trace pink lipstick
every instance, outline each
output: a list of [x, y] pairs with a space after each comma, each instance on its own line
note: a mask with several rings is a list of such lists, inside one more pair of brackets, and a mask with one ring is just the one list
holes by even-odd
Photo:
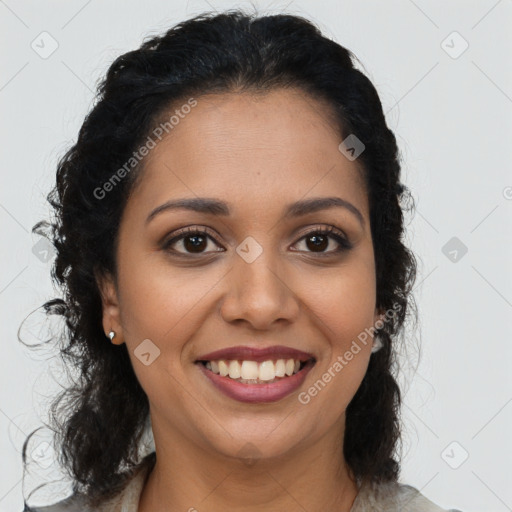
[[264, 348], [237, 346], [219, 350], [200, 356], [196, 361], [197, 366], [206, 378], [220, 391], [227, 396], [239, 401], [253, 403], [275, 402], [291, 394], [299, 388], [316, 361], [315, 357], [310, 353], [283, 346], [275, 346]]

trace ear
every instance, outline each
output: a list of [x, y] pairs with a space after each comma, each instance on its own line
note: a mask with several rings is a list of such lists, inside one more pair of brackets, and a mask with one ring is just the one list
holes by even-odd
[[120, 318], [120, 310], [118, 296], [115, 283], [113, 278], [110, 274], [106, 274], [95, 271], [95, 275], [102, 302], [102, 323], [105, 334], [108, 338], [108, 334], [111, 330], [115, 332], [115, 336], [112, 341], [113, 344], [119, 345], [123, 343], [123, 335]]

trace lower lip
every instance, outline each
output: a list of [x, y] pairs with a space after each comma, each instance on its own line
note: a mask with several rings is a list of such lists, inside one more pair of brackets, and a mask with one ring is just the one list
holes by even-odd
[[214, 373], [206, 368], [202, 363], [196, 363], [204, 374], [216, 388], [230, 398], [243, 402], [254, 403], [265, 403], [277, 401], [287, 396], [297, 390], [302, 384], [307, 375], [315, 363], [311, 359], [300, 371], [293, 375], [272, 383], [266, 384], [245, 384], [232, 379], [228, 377], [224, 377]]

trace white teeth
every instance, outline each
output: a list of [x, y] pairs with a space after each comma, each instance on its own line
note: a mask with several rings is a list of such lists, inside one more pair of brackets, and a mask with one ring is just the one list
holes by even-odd
[[238, 361], [234, 360], [229, 362], [229, 377], [233, 379], [237, 379], [241, 377], [241, 367]]
[[259, 375], [258, 365], [255, 361], [251, 361], [243, 360], [241, 367], [241, 379], [257, 379]]
[[227, 376], [229, 373], [229, 368], [225, 361], [221, 360], [218, 363], [219, 370], [219, 374], [222, 376]]
[[285, 361], [282, 359], [280, 359], [276, 361], [275, 368], [275, 373], [276, 377], [284, 377], [285, 375]]
[[224, 377], [228, 376], [233, 379], [246, 383], [268, 382], [273, 381], [277, 378], [282, 378], [286, 376], [290, 376], [298, 372], [301, 364], [300, 360], [288, 359], [279, 359], [275, 361], [269, 359], [260, 363], [255, 361], [247, 360], [240, 361], [236, 360], [229, 360], [207, 361], [205, 366], [214, 373]]
[[259, 379], [265, 381], [273, 380], [276, 376], [275, 371], [274, 364], [272, 360], [268, 360], [261, 363], [259, 367]]

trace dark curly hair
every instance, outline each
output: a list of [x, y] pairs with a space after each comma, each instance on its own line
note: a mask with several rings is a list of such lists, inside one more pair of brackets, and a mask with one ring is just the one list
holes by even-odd
[[[411, 290], [416, 277], [416, 259], [404, 243], [404, 198], [409, 197], [407, 188], [400, 182], [400, 165], [395, 135], [387, 126], [378, 94], [370, 80], [354, 66], [356, 59], [352, 52], [326, 37], [306, 18], [284, 14], [259, 17], [237, 9], [219, 13], [204, 13], [171, 28], [162, 35], [147, 37], [139, 48], [117, 57], [98, 87], [96, 102], [84, 120], [76, 142], [57, 163], [56, 185], [46, 197], [54, 210], [52, 222], [40, 221], [31, 230], [50, 239], [57, 253], [51, 272], [52, 278], [64, 292], [64, 299], [58, 297], [43, 304], [47, 315], [59, 315], [65, 319], [65, 332], [60, 337], [60, 353], [66, 365], [79, 371], [79, 377], [51, 403], [50, 426], [55, 436], [58, 460], [73, 479], [73, 491], [85, 494], [93, 506], [110, 497], [124, 485], [141, 458], [140, 445], [149, 417], [149, 402], [134, 373], [125, 343], [119, 346], [106, 342], [102, 324], [102, 305], [97, 276], [110, 274], [116, 280], [116, 251], [120, 221], [127, 200], [141, 174], [143, 160], [110, 190], [108, 200], [100, 200], [98, 191], [131, 156], [171, 107], [189, 98], [208, 93], [263, 92], [278, 88], [298, 88], [315, 100], [327, 104], [342, 138], [354, 133], [366, 146], [357, 160], [367, 189], [376, 271], [377, 305], [382, 311], [393, 310], [397, 313], [378, 330], [384, 347], [372, 354], [365, 377], [346, 411], [344, 457], [357, 479], [370, 482], [398, 481], [400, 465], [396, 447], [401, 440], [399, 415], [401, 396], [395, 373], [396, 353], [395, 342], [410, 311], [417, 312]], [[156, 457], [154, 450], [143, 458], [153, 464]], [[26, 466], [26, 447], [32, 432], [23, 444], [23, 461]]]

